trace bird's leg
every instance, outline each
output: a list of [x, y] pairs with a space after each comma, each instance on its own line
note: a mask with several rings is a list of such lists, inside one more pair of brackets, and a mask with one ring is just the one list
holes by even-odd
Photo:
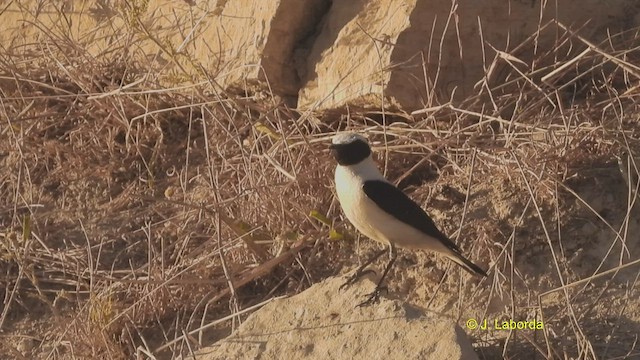
[[389, 245], [389, 253], [390, 257], [389, 261], [386, 266], [381, 277], [378, 282], [374, 290], [369, 296], [367, 300], [358, 305], [358, 307], [362, 307], [369, 306], [379, 301], [380, 293], [383, 291], [388, 291], [388, 289], [383, 283], [384, 280], [397, 258], [397, 252], [395, 247], [391, 242]]
[[383, 249], [376, 253], [356, 270], [354, 274], [349, 277], [345, 283], [340, 286], [339, 291], [346, 287], [351, 285], [363, 276], [369, 273], [374, 272], [373, 270], [366, 270], [364, 269], [377, 259], [387, 251], [387, 249]]

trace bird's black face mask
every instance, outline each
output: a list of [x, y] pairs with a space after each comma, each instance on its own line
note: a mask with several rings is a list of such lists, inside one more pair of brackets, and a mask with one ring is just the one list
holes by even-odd
[[371, 150], [369, 145], [365, 142], [358, 139], [352, 142], [344, 144], [334, 144], [330, 145], [330, 150], [334, 158], [335, 158], [339, 165], [347, 166], [357, 164], [369, 157]]

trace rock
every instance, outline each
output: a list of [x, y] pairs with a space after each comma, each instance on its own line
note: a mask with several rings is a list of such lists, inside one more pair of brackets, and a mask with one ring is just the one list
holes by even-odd
[[478, 359], [466, 335], [453, 319], [433, 313], [428, 313], [397, 300], [382, 297], [379, 304], [363, 308], [356, 307], [374, 288], [373, 282], [365, 278], [341, 292], [338, 287], [345, 282], [345, 278], [330, 278], [297, 295], [284, 299], [273, 301], [251, 315], [233, 334], [210, 347], [202, 349], [196, 353], [197, 360], [232, 359], [380, 359]]
[[[366, 109], [399, 108], [410, 111], [436, 103], [460, 100], [478, 92], [478, 82], [486, 78], [489, 85], [500, 84], [511, 73], [550, 66], [548, 72], [588, 47], [574, 36], [567, 36], [559, 23], [576, 31], [587, 40], [597, 44], [609, 35], [633, 28], [640, 23], [640, 0], [599, 0], [567, 1], [518, 0], [506, 3], [502, 0], [455, 2], [453, 9], [451, 0], [381, 0], [377, 1], [281, 0], [242, 0], [186, 1], [164, 0], [107, 2], [25, 0], [9, 2], [0, 15], [0, 41], [10, 54], [58, 48], [52, 44], [64, 45], [60, 51], [81, 49], [77, 58], [106, 56], [132, 58], [158, 69], [158, 80], [168, 86], [211, 79], [223, 89], [268, 90], [297, 102], [298, 109], [330, 110], [347, 106]], [[538, 61], [542, 54], [547, 54], [549, 62]]]
[[186, 80], [191, 76], [201, 80], [203, 69], [223, 88], [243, 88], [260, 84], [266, 89], [266, 81], [276, 94], [297, 96], [300, 85], [294, 62], [296, 46], [313, 32], [317, 23], [327, 7], [327, 0], [267, 0], [257, 3], [253, 0], [186, 1], [166, 0], [105, 2], [87, 2], [83, 0], [55, 1], [26, 0], [18, 2], [11, 2], [0, 12], [0, 40], [10, 52], [19, 53], [35, 44], [38, 51], [43, 44], [64, 43], [63, 38], [67, 36], [77, 42], [86, 54], [95, 57], [114, 53], [121, 57], [123, 53], [162, 69], [159, 78], [167, 83]]
[[[525, 71], [544, 53], [558, 54], [554, 61], [571, 58], [570, 46], [574, 46], [575, 55], [587, 47], [574, 37], [561, 51], [557, 49], [558, 39], [566, 32], [553, 22], [557, 21], [577, 32], [588, 40], [597, 44], [608, 36], [607, 29], [612, 35], [637, 26], [639, 20], [640, 0], [595, 0], [550, 2], [538, 0], [502, 1], [477, 1], [455, 2], [453, 8], [451, 0], [394, 0], [360, 1], [334, 1], [307, 61], [307, 82], [300, 91], [299, 104], [300, 108], [331, 109], [348, 105], [367, 108], [399, 107], [409, 111], [425, 107], [432, 98], [446, 103], [455, 92], [454, 101], [479, 92], [474, 86], [481, 81], [495, 59], [496, 65], [489, 77], [490, 84], [499, 84], [503, 76], [515, 67]], [[514, 57], [502, 59], [492, 47]], [[535, 68], [542, 67], [538, 60]]]

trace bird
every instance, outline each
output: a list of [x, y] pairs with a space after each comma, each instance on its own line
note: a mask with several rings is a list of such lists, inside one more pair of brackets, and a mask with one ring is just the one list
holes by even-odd
[[397, 258], [396, 246], [409, 249], [428, 250], [442, 254], [473, 275], [487, 276], [487, 272], [463, 256], [459, 247], [438, 229], [431, 217], [415, 202], [382, 175], [372, 157], [372, 150], [366, 138], [358, 133], [348, 132], [341, 132], [332, 137], [330, 151], [337, 163], [335, 171], [335, 188], [340, 205], [346, 217], [359, 232], [371, 239], [386, 245], [388, 249], [384, 249], [376, 253], [359, 267], [343, 286], [351, 285], [367, 272], [365, 268], [389, 250], [389, 259], [375, 289], [360, 306], [367, 306], [378, 302], [381, 292], [388, 290], [382, 283]]

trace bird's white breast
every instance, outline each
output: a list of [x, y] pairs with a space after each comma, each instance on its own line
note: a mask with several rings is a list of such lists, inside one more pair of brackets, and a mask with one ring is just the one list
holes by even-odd
[[371, 239], [385, 243], [389, 242], [388, 238], [381, 230], [381, 226], [388, 222], [388, 215], [383, 212], [372, 200], [367, 197], [363, 190], [364, 181], [371, 180], [384, 180], [372, 159], [369, 158], [358, 164], [349, 166], [337, 166], [335, 173], [336, 192], [341, 205], [346, 216], [356, 229]]
[[336, 190], [339, 201], [346, 216], [356, 229], [369, 238], [386, 244], [391, 242], [401, 247], [427, 249], [444, 252], [448, 252], [441, 242], [398, 220], [377, 206], [374, 201], [367, 197], [363, 189], [364, 182], [370, 180], [377, 180], [386, 181], [370, 157], [359, 164], [348, 166], [337, 166], [335, 173]]

